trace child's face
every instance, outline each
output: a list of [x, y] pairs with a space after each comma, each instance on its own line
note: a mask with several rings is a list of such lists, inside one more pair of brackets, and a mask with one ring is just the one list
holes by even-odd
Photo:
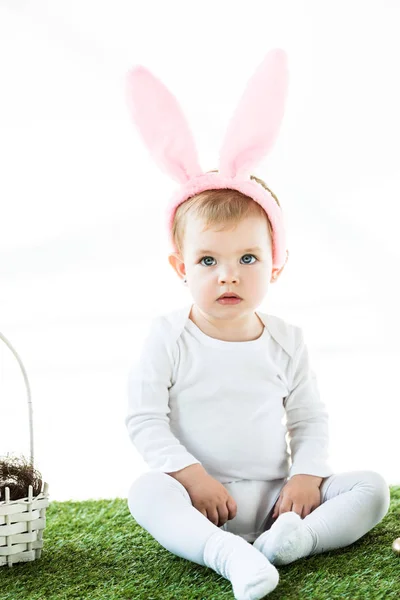
[[[218, 231], [211, 229], [202, 232], [205, 223], [189, 215], [185, 232], [183, 261], [172, 257], [177, 255], [170, 255], [170, 262], [181, 277], [186, 276], [189, 288], [195, 302], [202, 311], [214, 317], [229, 320], [245, 313], [253, 312], [261, 303], [267, 292], [273, 271], [272, 266], [272, 241], [266, 219], [252, 216], [240, 222], [235, 228]], [[240, 303], [232, 305], [223, 305], [217, 302], [218, 297], [225, 292], [234, 292], [243, 299]], [[261, 249], [249, 250], [257, 246]]]

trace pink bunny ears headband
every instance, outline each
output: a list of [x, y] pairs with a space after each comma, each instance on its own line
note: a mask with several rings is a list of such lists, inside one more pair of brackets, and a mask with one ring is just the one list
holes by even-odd
[[182, 110], [176, 99], [162, 82], [143, 66], [136, 66], [128, 73], [128, 102], [133, 119], [145, 144], [161, 170], [165, 171], [181, 185], [169, 202], [166, 213], [168, 235], [176, 253], [177, 249], [171, 235], [173, 219], [178, 206], [191, 197], [205, 190], [226, 188], [237, 190], [250, 197], [260, 205], [268, 215], [273, 231], [272, 247], [274, 268], [282, 267], [286, 259], [286, 242], [282, 211], [268, 190], [250, 178], [251, 171], [270, 151], [276, 140], [283, 117], [288, 84], [287, 54], [281, 49], [272, 49], [266, 56], [247, 84], [245, 91], [228, 126], [220, 152], [218, 173], [204, 173], [200, 167], [194, 139]]

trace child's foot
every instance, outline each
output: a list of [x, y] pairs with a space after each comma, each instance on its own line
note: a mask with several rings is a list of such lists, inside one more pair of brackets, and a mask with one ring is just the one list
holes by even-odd
[[231, 582], [234, 594], [235, 600], [259, 600], [273, 590], [279, 582], [279, 574], [277, 570], [264, 555], [239, 536], [231, 533], [218, 530], [208, 539], [204, 549], [203, 558], [206, 565]]
[[261, 534], [255, 541], [253, 545], [256, 548], [274, 565], [285, 565], [309, 555], [313, 549], [314, 543], [314, 538], [310, 529], [297, 513], [290, 511], [291, 512], [282, 513], [268, 531]]

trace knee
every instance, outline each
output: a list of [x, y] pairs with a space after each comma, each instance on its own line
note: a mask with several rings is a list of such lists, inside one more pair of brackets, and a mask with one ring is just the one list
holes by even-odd
[[130, 512], [137, 522], [142, 522], [145, 518], [151, 508], [155, 508], [160, 501], [163, 505], [168, 504], [171, 498], [175, 499], [176, 495], [184, 497], [187, 502], [191, 503], [190, 496], [182, 484], [164, 472], [150, 471], [139, 476], [132, 484], [129, 490], [127, 499]]
[[146, 509], [149, 505], [151, 498], [157, 494], [160, 487], [160, 481], [165, 477], [169, 477], [165, 473], [148, 471], [139, 476], [130, 486], [127, 500], [130, 512], [136, 520], [141, 520], [140, 516]]
[[370, 490], [373, 498], [373, 506], [375, 511], [377, 522], [381, 521], [388, 511], [390, 506], [390, 489], [386, 481], [382, 475], [374, 471], [362, 471], [363, 480]]

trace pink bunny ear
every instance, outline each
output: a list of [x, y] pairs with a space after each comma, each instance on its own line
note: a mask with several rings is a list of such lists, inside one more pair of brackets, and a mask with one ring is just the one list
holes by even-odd
[[219, 171], [221, 175], [231, 177], [247, 175], [252, 169], [272, 148], [276, 140], [284, 113], [288, 82], [287, 56], [284, 50], [276, 48], [268, 53], [248, 83], [244, 93], [228, 126], [220, 153]]
[[135, 123], [143, 139], [151, 154], [160, 168], [176, 180], [183, 183], [196, 176], [203, 173], [199, 164], [195, 142], [185, 117], [176, 99], [162, 82], [143, 66], [136, 66], [128, 73], [127, 82], [127, 89], [128, 103]]

